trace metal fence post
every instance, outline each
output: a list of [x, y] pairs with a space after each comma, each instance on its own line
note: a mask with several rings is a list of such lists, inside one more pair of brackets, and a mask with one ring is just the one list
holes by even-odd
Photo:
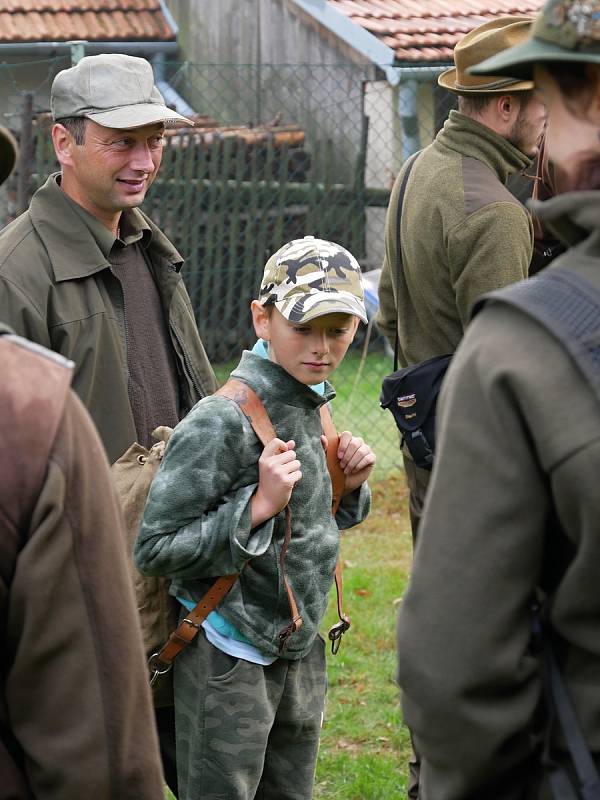
[[30, 92], [26, 92], [23, 97], [19, 142], [20, 151], [18, 167], [17, 202], [17, 210], [19, 214], [23, 212], [27, 209], [29, 202], [29, 193], [32, 170], [33, 150], [32, 146], [33, 142], [32, 132], [33, 110], [34, 93]]

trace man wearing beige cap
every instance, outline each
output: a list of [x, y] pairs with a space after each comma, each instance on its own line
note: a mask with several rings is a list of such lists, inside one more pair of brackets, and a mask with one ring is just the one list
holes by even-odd
[[[198, 400], [215, 389], [214, 376], [201, 342], [181, 274], [182, 258], [161, 231], [138, 208], [154, 180], [161, 162], [164, 124], [192, 124], [167, 107], [155, 86], [151, 66], [144, 59], [118, 54], [84, 57], [76, 66], [58, 73], [52, 85], [53, 143], [62, 172], [50, 176], [33, 197], [29, 209], [0, 233], [0, 318], [20, 334], [74, 361], [73, 386], [92, 416], [112, 464], [136, 441], [147, 447], [151, 442], [151, 433], [158, 425], [174, 426]], [[156, 710], [168, 785], [176, 787], [175, 759], [166, 755], [167, 744], [174, 739], [172, 707]]]
[[[73, 363], [13, 333], [0, 321], [0, 417], [5, 458], [0, 467], [0, 651], [2, 655], [0, 690], [0, 797], [15, 800], [74, 798], [162, 800], [164, 794], [158, 744], [152, 723], [153, 714], [142, 645], [123, 543], [125, 534], [102, 445], [85, 409], [70, 387]], [[15, 162], [16, 148], [12, 136], [0, 127], [0, 184], [7, 178]]]
[[[458, 96], [458, 112], [454, 110], [432, 144], [404, 166], [395, 183], [386, 220], [385, 254], [379, 290], [380, 306], [378, 321], [391, 344], [397, 346], [401, 366], [411, 365], [455, 351], [463, 335], [473, 303], [480, 294], [526, 278], [532, 254], [533, 232], [530, 214], [505, 186], [508, 176], [526, 170], [535, 155], [545, 119], [544, 107], [532, 94], [533, 83], [504, 77], [473, 77], [466, 72], [469, 66], [526, 38], [532, 21], [527, 17], [511, 16], [491, 20], [466, 35], [454, 49], [455, 66], [439, 76], [438, 83]], [[403, 456], [408, 487], [413, 542], [416, 537], [431, 472], [417, 466], [404, 447]], [[417, 797], [418, 765], [413, 765], [409, 797]], [[401, 212], [399, 216], [399, 192], [408, 173]]]

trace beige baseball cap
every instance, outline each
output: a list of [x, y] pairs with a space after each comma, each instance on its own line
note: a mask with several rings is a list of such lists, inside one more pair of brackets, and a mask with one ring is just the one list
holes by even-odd
[[152, 67], [145, 59], [123, 54], [102, 54], [83, 58], [74, 66], [58, 73], [53, 82], [51, 92], [51, 112], [54, 120], [73, 117], [85, 117], [105, 127], [121, 129], [132, 129], [160, 122], [169, 124], [194, 125], [191, 121], [166, 106], [164, 99], [155, 85]]

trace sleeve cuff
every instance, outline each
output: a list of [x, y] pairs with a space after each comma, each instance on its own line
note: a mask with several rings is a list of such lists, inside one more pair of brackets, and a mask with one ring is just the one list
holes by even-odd
[[362, 522], [367, 516], [370, 510], [371, 498], [371, 490], [366, 482], [351, 493], [342, 498], [338, 511], [335, 518], [340, 530], [345, 530], [354, 526]]
[[263, 555], [271, 544], [274, 529], [275, 517], [269, 519], [251, 529], [251, 499], [255, 492], [258, 484], [253, 484], [237, 491], [240, 501], [232, 518], [231, 549], [232, 560], [237, 569], [241, 568], [248, 559]]

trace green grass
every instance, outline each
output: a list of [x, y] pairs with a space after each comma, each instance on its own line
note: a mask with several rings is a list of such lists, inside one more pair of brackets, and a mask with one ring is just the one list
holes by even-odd
[[[353, 625], [346, 635], [337, 656], [328, 655], [329, 692], [318, 763], [314, 797], [320, 800], [398, 800], [406, 796], [406, 770], [409, 754], [408, 734], [401, 724], [398, 693], [394, 680], [396, 659], [395, 642], [395, 625], [396, 609], [406, 583], [411, 551], [406, 495], [403, 478], [397, 475], [373, 484], [373, 510], [365, 524], [343, 534], [342, 547], [345, 604]], [[335, 589], [330, 597], [330, 608], [323, 627], [324, 634], [335, 618]]]
[[[383, 478], [393, 473], [397, 468], [400, 461], [397, 430], [392, 416], [389, 411], [381, 409], [379, 405], [379, 396], [382, 378], [393, 369], [389, 357], [373, 353], [368, 355], [363, 361], [359, 352], [350, 351], [330, 380], [338, 394], [332, 404], [334, 420], [339, 430], [349, 430], [355, 435], [360, 436], [368, 442], [377, 455], [377, 462], [374, 478]], [[215, 365], [215, 371], [220, 382], [223, 383], [237, 364], [236, 360]]]
[[[328, 645], [328, 696], [317, 767], [314, 800], [400, 800], [405, 797], [409, 751], [408, 733], [401, 723], [397, 688], [394, 681], [396, 659], [395, 642], [395, 625], [396, 609], [405, 587], [411, 559], [411, 542], [403, 475], [397, 474], [373, 483], [373, 503], [371, 515], [362, 525], [343, 534], [342, 555], [345, 609], [352, 621], [352, 627], [345, 635], [338, 654], [332, 656]], [[335, 588], [330, 596], [330, 607], [322, 628], [325, 639], [330, 626], [337, 618], [335, 611]]]

